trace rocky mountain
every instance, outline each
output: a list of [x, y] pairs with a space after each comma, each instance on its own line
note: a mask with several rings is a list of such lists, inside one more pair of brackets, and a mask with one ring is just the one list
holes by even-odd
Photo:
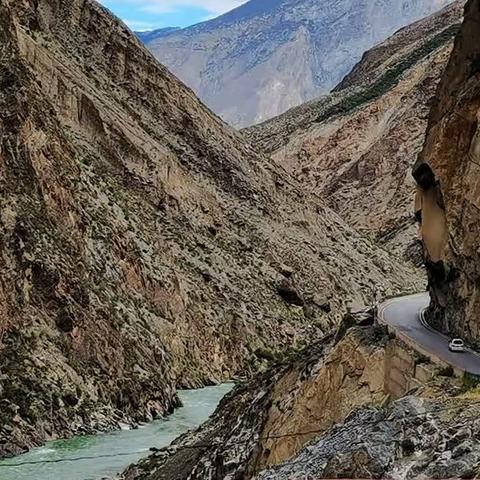
[[[207, 423], [127, 470], [122, 480], [198, 480], [202, 479], [257, 480], [304, 480], [327, 478], [478, 478], [480, 462], [480, 411], [478, 378], [467, 373], [461, 378], [436, 355], [429, 358], [417, 352], [419, 345], [407, 345], [376, 323], [374, 314], [362, 311], [362, 315], [347, 314], [337, 332], [274, 365], [266, 372], [239, 386], [225, 399]], [[433, 325], [451, 335], [461, 335], [474, 345], [479, 346], [478, 293], [480, 207], [478, 125], [480, 106], [480, 0], [468, 0], [464, 20], [441, 78], [432, 108], [423, 149], [412, 171], [417, 184], [416, 217], [420, 221], [433, 302], [428, 316]], [[429, 49], [428, 60], [434, 60], [444, 50], [450, 51], [451, 28], [457, 30], [458, 5], [441, 13], [445, 28], [437, 29], [439, 17], [413, 27], [426, 43], [411, 51], [422, 78], [425, 60], [417, 61]], [[383, 65], [373, 54], [368, 54], [364, 65], [360, 64], [342, 84], [352, 94], [369, 91], [353, 89], [356, 75], [375, 78], [374, 64]], [[323, 108], [350, 108], [349, 104], [336, 103], [334, 97]], [[402, 81], [411, 76], [410, 62], [405, 60]], [[311, 111], [311, 106], [305, 106], [305, 119]], [[393, 55], [393, 64], [398, 66], [398, 57]]]
[[343, 78], [360, 59], [363, 53], [384, 40], [400, 28], [433, 13], [452, 0], [377, 0], [373, 1], [329, 0], [251, 0], [245, 4], [220, 17], [147, 42], [147, 46], [155, 56], [196, 92], [205, 103], [225, 120], [237, 126], [245, 126], [260, 122], [328, 92]]
[[267, 158], [249, 148], [241, 136], [203, 106], [194, 94], [158, 63], [125, 26], [94, 0], [0, 0], [0, 339], [0, 455], [10, 455], [53, 438], [91, 432], [162, 415], [178, 404], [175, 387], [194, 387], [252, 373], [267, 362], [324, 335], [337, 322], [348, 303], [368, 303], [377, 287], [388, 293], [422, 288], [416, 273], [360, 235], [319, 199]]
[[480, 0], [471, 0], [467, 3], [464, 26], [456, 40], [454, 50], [440, 85], [430, 117], [427, 137], [423, 151], [414, 169], [414, 175], [418, 183], [417, 216], [420, 221], [427, 259], [430, 281], [430, 289], [433, 301], [429, 317], [434, 326], [451, 335], [460, 336], [475, 346], [480, 346], [480, 294], [478, 289], [480, 269], [479, 245], [480, 221], [480, 192], [479, 188], [480, 170], [479, 116], [480, 112], [480, 32], [478, 28], [480, 20]]
[[366, 53], [363, 58], [331, 94], [291, 110], [276, 118], [243, 131], [253, 146], [272, 156], [275, 162], [301, 181], [304, 188], [325, 198], [331, 207], [359, 230], [399, 252], [412, 258], [417, 231], [412, 213], [415, 185], [410, 170], [422, 148], [426, 132], [429, 112], [439, 82], [446, 65], [463, 13], [464, 1], [456, 1], [436, 14], [401, 30], [386, 41]]
[[467, 399], [428, 399], [411, 396], [400, 399], [385, 409], [369, 408], [357, 411], [343, 423], [306, 447], [299, 454], [275, 468], [262, 472], [253, 478], [257, 480], [302, 480], [308, 478], [429, 478], [435, 479], [448, 478], [476, 478], [480, 461], [480, 444], [475, 440], [480, 434], [480, 428], [478, 402]]

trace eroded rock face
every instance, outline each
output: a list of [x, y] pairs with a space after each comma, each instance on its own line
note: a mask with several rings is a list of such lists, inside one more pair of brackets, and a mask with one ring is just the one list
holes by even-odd
[[[405, 394], [411, 387], [409, 383], [414, 374], [416, 355], [397, 341], [390, 339], [383, 329], [376, 327], [355, 327], [336, 339], [327, 338], [277, 366], [245, 385], [236, 388], [221, 404], [211, 419], [194, 432], [185, 435], [167, 448], [128, 470], [124, 475], [124, 480], [203, 479], [248, 479], [270, 466], [276, 465], [295, 456], [307, 443], [329, 431], [336, 423], [341, 423], [359, 407], [382, 404], [389, 399]], [[402, 371], [406, 380], [401, 391], [392, 391], [392, 362], [399, 358], [400, 350], [412, 359], [412, 366], [403, 363]]]
[[446, 402], [431, 401], [413, 397], [405, 397], [386, 409], [368, 409], [359, 411], [320, 439], [312, 442], [298, 455], [283, 466], [261, 473], [254, 478], [260, 480], [305, 480], [327, 478], [433, 478], [437, 479], [452, 478], [473, 478], [477, 475], [480, 458], [480, 444], [476, 439], [480, 433], [477, 403], [461, 400]]
[[[0, 455], [18, 453], [49, 438], [110, 428], [122, 421], [132, 422], [164, 414], [176, 405], [175, 388], [199, 386], [252, 372], [263, 360], [254, 353], [268, 347], [273, 352], [295, 349], [332, 327], [349, 299], [367, 301], [374, 285], [382, 284], [388, 292], [417, 287], [414, 273], [360, 237], [318, 199], [302, 192], [301, 186], [243, 143], [239, 135], [220, 121], [144, 49], [128, 29], [93, 0], [0, 0], [0, 337]], [[295, 289], [306, 299], [321, 295], [331, 307], [330, 315], [313, 301], [299, 307], [285, 302], [275, 289], [286, 263], [294, 273]]]
[[237, 126], [245, 126], [264, 121], [285, 111], [328, 92], [341, 80], [360, 59], [364, 52], [381, 42], [400, 28], [435, 12], [451, 2], [451, 0], [373, 0], [366, 2], [336, 0], [251, 0], [238, 8], [218, 18], [165, 35], [161, 30], [158, 38], [152, 37], [147, 40], [147, 46], [161, 62], [166, 64], [180, 79], [193, 88], [207, 105], [229, 122]]
[[412, 212], [413, 194], [416, 186], [409, 173], [424, 143], [429, 111], [440, 79], [448, 60], [455, 35], [458, 31], [463, 11], [463, 1], [457, 1], [437, 14], [401, 30], [385, 42], [366, 53], [362, 60], [331, 94], [292, 110], [263, 124], [244, 130], [244, 134], [250, 142], [272, 156], [275, 161], [302, 181], [305, 188], [324, 197], [332, 207], [357, 228], [392, 248], [402, 255], [412, 256], [418, 264], [414, 243], [418, 236]]
[[417, 208], [421, 211], [422, 229], [429, 270], [430, 284], [433, 301], [430, 313], [431, 322], [437, 327], [450, 334], [464, 337], [473, 344], [480, 345], [480, 293], [479, 289], [480, 273], [479, 241], [480, 227], [480, 154], [479, 131], [480, 99], [480, 1], [470, 0], [466, 6], [465, 21], [457, 38], [451, 58], [440, 85], [430, 119], [428, 134], [423, 151], [413, 172], [419, 186]]

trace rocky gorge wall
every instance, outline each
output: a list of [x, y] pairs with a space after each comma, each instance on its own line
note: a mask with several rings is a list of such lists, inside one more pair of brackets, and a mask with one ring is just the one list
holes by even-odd
[[476, 478], [480, 459], [480, 445], [477, 440], [480, 430], [478, 400], [457, 398], [429, 399], [410, 396], [401, 399], [385, 408], [368, 408], [357, 411], [344, 422], [304, 448], [298, 455], [278, 467], [262, 472], [253, 478], [257, 480], [294, 480], [340, 478], [428, 478], [433, 479], [456, 478]]
[[418, 184], [417, 207], [417, 216], [420, 221], [427, 259], [431, 294], [433, 299], [429, 314], [430, 322], [437, 328], [451, 335], [463, 337], [473, 345], [480, 346], [480, 258], [479, 254], [480, 222], [480, 147], [479, 138], [480, 88], [480, 1], [470, 0], [465, 7], [465, 21], [458, 36], [448, 65], [440, 84], [430, 117], [428, 132], [425, 145], [413, 172]]
[[121, 422], [145, 421], [166, 413], [178, 404], [174, 389], [209, 384], [256, 371], [271, 358], [299, 348], [330, 330], [350, 302], [367, 303], [378, 285], [389, 293], [419, 288], [418, 274], [361, 236], [315, 196], [305, 193], [298, 182], [245, 144], [241, 136], [224, 124], [145, 50], [131, 31], [93, 0], [0, 0], [0, 338], [0, 455], [13, 455], [49, 439], [113, 428]]

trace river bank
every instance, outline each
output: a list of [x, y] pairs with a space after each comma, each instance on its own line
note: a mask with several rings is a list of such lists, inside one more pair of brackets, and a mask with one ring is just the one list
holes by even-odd
[[131, 464], [148, 455], [151, 448], [160, 448], [168, 445], [181, 434], [200, 425], [213, 413], [221, 399], [231, 390], [234, 384], [222, 384], [222, 385], [195, 390], [178, 392], [184, 407], [179, 408], [170, 416], [139, 427], [134, 430], [127, 429], [108, 434], [100, 434], [50, 442], [25, 454], [13, 458], [0, 461], [0, 478], [11, 480], [95, 480], [111, 478]]

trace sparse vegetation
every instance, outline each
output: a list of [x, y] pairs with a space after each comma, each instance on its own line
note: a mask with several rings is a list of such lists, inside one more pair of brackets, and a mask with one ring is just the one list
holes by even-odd
[[412, 52], [412, 54], [405, 58], [398, 64], [391, 68], [370, 86], [366, 90], [357, 91], [350, 95], [348, 95], [339, 102], [327, 108], [316, 118], [316, 122], [320, 123], [334, 116], [341, 115], [345, 115], [362, 105], [371, 101], [383, 95], [395, 86], [402, 74], [425, 57], [454, 38], [460, 28], [460, 23], [447, 28], [442, 32], [425, 42], [423, 46]]

